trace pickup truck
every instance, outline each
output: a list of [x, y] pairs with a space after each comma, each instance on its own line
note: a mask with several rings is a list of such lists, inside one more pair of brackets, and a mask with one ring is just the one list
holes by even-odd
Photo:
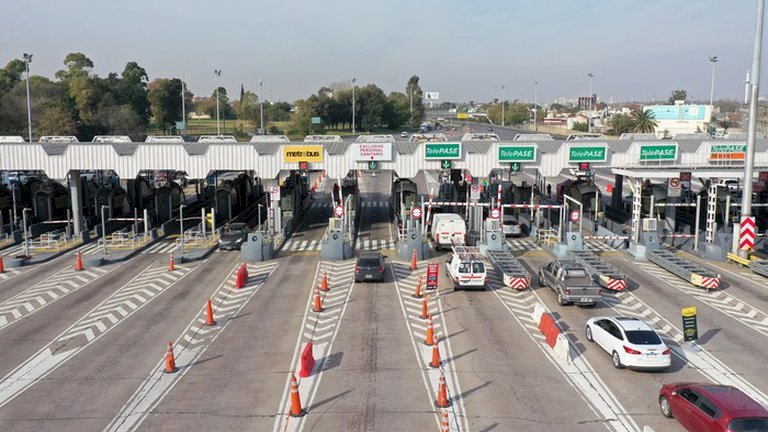
[[540, 268], [538, 276], [539, 281], [539, 285], [543, 287], [547, 286], [556, 293], [559, 305], [565, 305], [573, 303], [579, 305], [593, 306], [601, 300], [601, 290], [600, 286], [596, 284], [585, 267], [575, 261], [560, 260], [556, 260]]

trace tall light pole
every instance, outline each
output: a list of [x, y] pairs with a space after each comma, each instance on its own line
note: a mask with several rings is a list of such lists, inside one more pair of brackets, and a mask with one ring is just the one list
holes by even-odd
[[352, 81], [353, 86], [352, 91], [352, 133], [354, 136], [355, 132], [355, 125], [356, 105], [355, 92], [355, 88], [356, 78], [353, 78]]
[[538, 85], [538, 81], [534, 81], [534, 131], [537, 131], [537, 103]]
[[181, 93], [182, 109], [182, 121], [184, 129], [185, 131], [186, 129], [186, 114], [185, 93], [185, 84], [183, 78], [181, 83], [182, 85]]
[[[754, 42], [752, 74], [751, 75], [751, 96], [749, 114], [749, 118], [746, 153], [745, 158], [745, 179], [743, 187], [742, 200], [742, 211], [741, 220], [751, 216], [752, 212], [753, 175], [755, 159], [755, 148], [757, 121], [758, 96], [763, 32], [765, 0], [758, 0], [757, 5], [756, 26]], [[749, 254], [749, 250], [739, 250], [739, 253], [743, 258]]]
[[505, 87], [503, 84], [501, 87], [501, 96], [500, 100], [501, 104], [501, 122], [502, 126], [505, 126], [505, 112], [504, 95], [504, 91]]
[[708, 61], [712, 63], [711, 89], [710, 96], [710, 106], [713, 106], [714, 94], [715, 72], [715, 66], [718, 61], [719, 61], [717, 56], [711, 56]]
[[413, 113], [412, 92], [412, 86], [410, 82], [409, 82], [408, 86], [409, 102], [409, 112], [410, 118], [409, 116], [409, 121], [412, 127], [413, 123]]
[[591, 123], [592, 117], [591, 117], [593, 94], [593, 87], [592, 85], [594, 76], [592, 73], [588, 73], [589, 83], [589, 92], [588, 121], [588, 132], [591, 132]]
[[265, 136], [266, 132], [264, 129], [264, 123], [263, 102], [263, 82], [261, 78], [259, 80], [259, 87], [260, 93], [259, 97], [260, 105], [260, 122], [261, 134]]
[[23, 58], [25, 63], [26, 71], [26, 86], [27, 100], [28, 122], [28, 130], [29, 142], [32, 143], [32, 122], [31, 107], [30, 84], [30, 64], [32, 60], [33, 54], [24, 53]]
[[221, 70], [214, 70], [214, 74], [216, 75], [216, 117], [217, 131], [217, 135], [221, 135], [220, 125], [219, 102], [219, 78], [221, 75]]

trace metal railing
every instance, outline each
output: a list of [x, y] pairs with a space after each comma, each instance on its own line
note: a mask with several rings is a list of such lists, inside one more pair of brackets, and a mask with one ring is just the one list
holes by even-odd
[[22, 242], [22, 247], [26, 246], [29, 252], [48, 253], [56, 253], [76, 246], [82, 243], [82, 240], [78, 238], [69, 238], [62, 233], [45, 233], [36, 238]]
[[201, 230], [188, 230], [183, 233], [182, 238], [177, 238], [175, 242], [178, 246], [184, 245], [184, 250], [197, 249], [207, 249], [216, 245], [220, 236], [216, 233], [204, 232]]
[[558, 229], [548, 228], [542, 228], [537, 230], [537, 243], [543, 243], [551, 247], [555, 245], [559, 239]]
[[99, 239], [97, 245], [98, 243], [99, 248], [103, 248], [106, 242], [107, 253], [111, 250], [134, 250], [143, 246], [153, 240], [149, 234], [138, 234], [134, 235], [131, 231], [119, 231], [111, 234], [104, 239]]

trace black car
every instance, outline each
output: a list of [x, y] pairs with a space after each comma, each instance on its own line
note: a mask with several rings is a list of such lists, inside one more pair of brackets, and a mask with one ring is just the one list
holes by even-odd
[[240, 250], [243, 243], [246, 241], [249, 229], [246, 223], [231, 223], [224, 227], [221, 232], [218, 242], [219, 249], [224, 250]]
[[355, 282], [372, 281], [382, 282], [384, 280], [385, 258], [380, 252], [363, 252], [358, 256], [355, 274]]

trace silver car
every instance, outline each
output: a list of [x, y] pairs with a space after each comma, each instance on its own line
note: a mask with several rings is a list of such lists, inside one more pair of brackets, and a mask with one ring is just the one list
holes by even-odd
[[512, 216], [504, 216], [502, 226], [502, 233], [506, 236], [513, 236], [517, 237], [523, 235], [521, 224], [520, 226], [519, 222], [516, 217]]

